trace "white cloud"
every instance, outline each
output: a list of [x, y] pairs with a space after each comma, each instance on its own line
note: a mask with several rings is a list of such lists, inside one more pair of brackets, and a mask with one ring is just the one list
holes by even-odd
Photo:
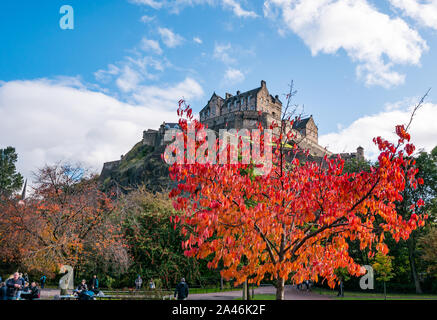
[[210, 5], [214, 5], [217, 0], [127, 0], [130, 2], [139, 5], [143, 5], [151, 7], [155, 9], [159, 9], [164, 8], [168, 9], [172, 13], [178, 14], [182, 8], [187, 6], [202, 5], [206, 4]]
[[[348, 126], [340, 129], [336, 132], [323, 135], [319, 137], [319, 144], [336, 153], [345, 152], [354, 152], [358, 146], [364, 147], [366, 158], [376, 160], [379, 153], [377, 148], [373, 143], [373, 138], [379, 136], [395, 143], [397, 140], [395, 133], [395, 126], [399, 124], [407, 124], [413, 109], [405, 107], [406, 100], [399, 103], [387, 104], [384, 111], [376, 114], [361, 117]], [[435, 119], [437, 119], [437, 104], [425, 103], [417, 113], [412, 123], [410, 133], [417, 150], [422, 149], [429, 151], [437, 145], [437, 130], [435, 124]]]
[[143, 15], [140, 19], [141, 22], [146, 24], [156, 19], [155, 18], [154, 16]]
[[365, 0], [265, 0], [264, 5], [264, 16], [283, 21], [279, 29], [289, 29], [298, 35], [310, 49], [313, 55], [320, 53], [335, 54], [343, 49], [354, 62], [358, 63], [357, 70], [358, 77], [364, 79], [367, 85], [377, 85], [388, 87], [404, 83], [405, 76], [393, 70], [395, 64], [408, 65], [419, 65], [422, 54], [428, 47], [424, 39], [402, 19], [398, 17], [391, 18], [390, 16], [379, 11]]
[[13, 81], [0, 83], [0, 148], [10, 145], [16, 147], [19, 156], [18, 168], [25, 176], [30, 178], [30, 172], [46, 164], [52, 164], [58, 161], [81, 162], [84, 166], [89, 167], [97, 171], [101, 170], [103, 162], [119, 159], [120, 155], [125, 153], [137, 142], [142, 139], [142, 131], [148, 128], [157, 128], [164, 121], [173, 121], [177, 120], [176, 110], [177, 106], [176, 94], [184, 95], [185, 82], [174, 86], [180, 89], [174, 96], [173, 100], [166, 98], [166, 104], [173, 103], [164, 109], [155, 94], [155, 104], [149, 103], [145, 106], [124, 103], [102, 93], [83, 89], [83, 85], [79, 88], [70, 86], [61, 81], [40, 79], [29, 81]]
[[235, 0], [222, 0], [222, 3], [224, 7], [227, 7], [231, 9], [236, 16], [241, 17], [249, 17], [254, 18], [258, 16], [255, 12], [251, 11], [244, 10], [241, 6], [241, 4]]
[[144, 5], [149, 6], [155, 9], [159, 9], [164, 5], [163, 1], [151, 0], [129, 0], [129, 2], [139, 5]]
[[194, 36], [193, 41], [199, 44], [202, 44], [203, 42], [199, 37], [195, 37]]
[[226, 44], [220, 44], [216, 43], [214, 48], [213, 57], [216, 59], [220, 60], [226, 64], [231, 64], [236, 62], [236, 58], [230, 56], [233, 54], [231, 53], [232, 47], [230, 43]]
[[120, 69], [116, 66], [112, 64], [109, 64], [107, 70], [99, 70], [93, 74], [98, 81], [105, 82], [106, 82], [110, 80], [112, 76], [116, 75], [120, 73]]
[[245, 76], [241, 71], [237, 69], [230, 68], [226, 70], [224, 77], [224, 81], [228, 84], [235, 84], [243, 82], [245, 78]]
[[237, 17], [250, 18], [254, 18], [259, 16], [255, 12], [243, 9], [240, 0], [163, 0], [159, 1], [155, 0], [127, 0], [130, 2], [139, 5], [143, 5], [151, 7], [155, 9], [159, 9], [164, 8], [168, 9], [170, 13], [179, 14], [182, 9], [187, 6], [204, 5], [217, 6], [215, 5], [221, 4], [223, 8], [231, 10]]
[[173, 108], [178, 101], [183, 98], [189, 101], [196, 100], [203, 96], [204, 92], [200, 84], [192, 78], [187, 77], [181, 82], [175, 85], [159, 86], [140, 86], [133, 95], [134, 99], [140, 104], [145, 106], [159, 108], [162, 110]]
[[114, 64], [109, 64], [107, 69], [98, 70], [94, 75], [97, 81], [107, 84], [114, 79], [117, 86], [123, 93], [129, 93], [133, 91], [145, 80], [156, 80], [161, 72], [163, 72], [170, 63], [164, 58], [157, 58], [150, 56], [145, 56], [143, 52], [144, 51], [152, 52], [158, 54], [162, 54], [163, 52], [158, 42], [144, 37], [136, 48], [131, 50], [131, 55], [127, 56], [122, 60]]
[[125, 65], [122, 71], [120, 76], [116, 81], [118, 88], [124, 92], [130, 92], [134, 90], [142, 79], [141, 75], [137, 72], [127, 65]]
[[407, 16], [417, 21], [421, 25], [427, 27], [432, 28], [437, 30], [437, 0], [427, 0], [423, 1], [415, 0], [389, 0], [392, 5], [397, 8], [401, 10]]
[[180, 35], [176, 34], [171, 30], [167, 28], [158, 28], [158, 33], [160, 34], [165, 45], [170, 48], [173, 48], [178, 46], [181, 45], [184, 39]]
[[148, 39], [144, 37], [141, 41], [141, 42], [140, 46], [142, 50], [147, 51], [151, 51], [157, 54], [161, 55], [163, 52], [158, 41], [154, 40]]

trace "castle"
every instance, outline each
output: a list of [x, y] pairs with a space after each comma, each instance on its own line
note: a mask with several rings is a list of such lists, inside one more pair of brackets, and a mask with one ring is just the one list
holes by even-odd
[[[256, 129], [260, 121], [264, 128], [267, 128], [275, 121], [280, 124], [282, 113], [282, 104], [278, 95], [272, 96], [267, 89], [266, 83], [263, 79], [258, 88], [243, 92], [237, 91], [235, 96], [227, 92], [224, 99], [214, 92], [206, 105], [199, 113], [200, 121], [209, 128], [218, 132], [221, 129]], [[314, 120], [312, 115], [303, 119], [295, 119], [292, 129], [295, 135], [294, 139], [302, 149], [309, 150], [310, 155], [314, 157], [322, 157], [326, 155], [330, 157], [338, 156], [318, 144], [318, 128]], [[178, 123], [166, 123], [164, 122], [158, 130], [149, 129], [143, 132], [143, 145], [156, 147], [164, 145], [163, 139], [166, 130], [178, 128]], [[339, 155], [344, 159], [349, 159], [356, 158], [364, 161], [364, 148], [358, 147], [356, 153], [343, 153]]]
[[[258, 127], [258, 123], [261, 123], [264, 128], [269, 128], [273, 121], [280, 122], [282, 114], [282, 104], [278, 95], [273, 96], [269, 93], [265, 81], [261, 81], [260, 87], [243, 93], [237, 91], [235, 96], [227, 92], [224, 99], [214, 92], [206, 105], [199, 113], [201, 122], [217, 132], [221, 129], [254, 129]], [[301, 149], [309, 150], [309, 155], [311, 159], [319, 159], [326, 155], [330, 158], [339, 156], [327, 150], [318, 144], [318, 128], [311, 114], [311, 116], [301, 119], [295, 118], [292, 129], [295, 136], [293, 140]], [[158, 130], [150, 129], [143, 132], [143, 138], [140, 144], [144, 147], [153, 147], [155, 154], [164, 151], [165, 147], [164, 137], [166, 130], [179, 128], [178, 123], [168, 123], [164, 122]], [[112, 175], [111, 173], [122, 167], [124, 156], [119, 160], [105, 163], [100, 177], [105, 178]], [[344, 153], [338, 154], [345, 160], [353, 159], [364, 160], [364, 148], [358, 147], [356, 153]]]

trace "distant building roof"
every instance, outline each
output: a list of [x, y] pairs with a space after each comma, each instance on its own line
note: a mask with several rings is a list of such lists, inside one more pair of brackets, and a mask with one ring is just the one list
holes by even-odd
[[165, 128], [166, 129], [180, 129], [179, 124], [180, 123], [165, 123], [163, 124]]
[[293, 124], [293, 129], [297, 129], [297, 130], [306, 128], [308, 121], [313, 117], [311, 116], [305, 119], [295, 120]]
[[256, 95], [257, 92], [261, 90], [261, 87], [259, 87], [242, 93], [236, 94], [238, 95], [227, 97], [229, 98], [224, 99], [225, 102], [234, 101], [232, 100], [238, 99], [236, 100], [243, 98], [241, 97], [246, 97], [252, 95], [252, 96]]

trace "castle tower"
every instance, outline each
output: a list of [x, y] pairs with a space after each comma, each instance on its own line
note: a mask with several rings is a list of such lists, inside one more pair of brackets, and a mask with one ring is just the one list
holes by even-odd
[[364, 148], [360, 146], [357, 149], [357, 159], [362, 160], [366, 159], [364, 157]]

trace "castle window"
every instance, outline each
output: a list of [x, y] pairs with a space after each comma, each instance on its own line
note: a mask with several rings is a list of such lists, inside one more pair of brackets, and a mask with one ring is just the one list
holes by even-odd
[[227, 112], [230, 112], [231, 108], [231, 104], [232, 103], [228, 102], [227, 107]]
[[236, 111], [237, 107], [237, 100], [234, 100], [234, 108]]
[[251, 96], [250, 94], [247, 98], [247, 105], [250, 105], [251, 100]]

